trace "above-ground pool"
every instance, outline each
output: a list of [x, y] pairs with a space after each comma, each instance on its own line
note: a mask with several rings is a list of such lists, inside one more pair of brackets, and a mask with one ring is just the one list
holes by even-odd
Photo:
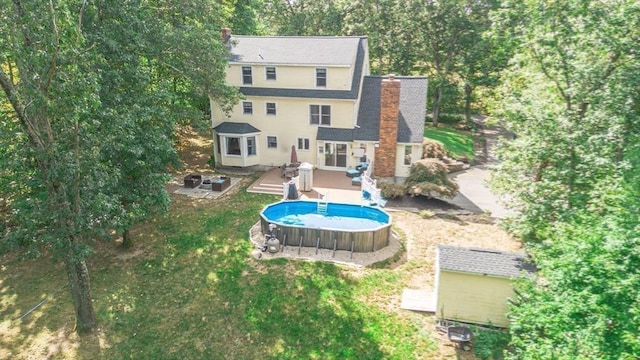
[[300, 246], [359, 252], [368, 252], [378, 250], [388, 245], [391, 234], [391, 216], [380, 208], [351, 204], [309, 201], [283, 201], [266, 206], [260, 213], [262, 234], [266, 234], [269, 230], [269, 223], [277, 225], [276, 235], [282, 245], [289, 246]]

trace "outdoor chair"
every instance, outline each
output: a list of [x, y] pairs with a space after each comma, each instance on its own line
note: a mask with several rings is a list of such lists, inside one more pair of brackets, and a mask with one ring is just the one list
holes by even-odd
[[200, 185], [200, 184], [202, 180], [202, 176], [199, 174], [190, 174], [184, 177], [184, 187], [187, 188], [194, 188]]
[[346, 176], [352, 178], [358, 177], [361, 173], [360, 170], [354, 169], [350, 169], [346, 170]]

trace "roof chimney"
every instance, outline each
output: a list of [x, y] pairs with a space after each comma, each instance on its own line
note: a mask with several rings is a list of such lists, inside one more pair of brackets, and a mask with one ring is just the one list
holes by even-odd
[[374, 175], [380, 178], [393, 179], [395, 174], [399, 112], [400, 92], [400, 80], [395, 78], [395, 74], [389, 74], [387, 78], [381, 80], [380, 109], [379, 138], [379, 145], [375, 150], [375, 160]]
[[231, 29], [229, 28], [222, 28], [221, 31], [221, 39], [224, 44], [228, 44], [231, 37]]

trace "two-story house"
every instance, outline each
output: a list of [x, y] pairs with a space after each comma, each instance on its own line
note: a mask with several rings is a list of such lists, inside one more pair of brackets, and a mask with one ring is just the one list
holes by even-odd
[[309, 162], [319, 169], [343, 171], [365, 161], [372, 165], [374, 177], [388, 181], [401, 181], [408, 176], [410, 165], [421, 157], [426, 107], [427, 79], [423, 77], [370, 76], [367, 37], [232, 36], [229, 29], [222, 29], [222, 37], [230, 52], [226, 80], [229, 85], [237, 86], [244, 97], [227, 117], [212, 98], [211, 108], [216, 164], [221, 166], [246, 167], [265, 169], [279, 166], [290, 161], [292, 145], [300, 162]]

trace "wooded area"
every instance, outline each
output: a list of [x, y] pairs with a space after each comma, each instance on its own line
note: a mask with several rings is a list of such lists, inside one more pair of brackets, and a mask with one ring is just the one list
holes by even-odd
[[634, 0], [549, 2], [528, 0], [479, 1], [371, 0], [287, 0], [268, 2], [260, 0], [134, 1], [120, 3], [17, 0], [0, 0], [0, 215], [1, 248], [5, 251], [18, 248], [37, 256], [45, 245], [64, 261], [80, 332], [92, 331], [96, 326], [86, 260], [95, 241], [110, 239], [112, 230], [121, 233], [126, 241], [129, 228], [156, 213], [165, 212], [170, 201], [164, 187], [170, 167], [177, 161], [172, 137], [177, 123], [205, 124], [208, 95], [225, 105], [237, 102], [238, 93], [224, 84], [226, 49], [219, 41], [219, 29], [227, 25], [237, 34], [280, 35], [367, 35], [374, 74], [426, 75], [430, 82], [429, 107], [434, 126], [446, 114], [487, 113], [516, 136], [503, 144], [493, 185], [507, 196], [519, 215], [508, 224], [509, 230], [521, 238], [539, 267], [539, 279], [521, 281], [511, 314], [512, 358], [635, 358], [640, 352], [640, 243], [639, 235], [640, 143], [640, 3]]

